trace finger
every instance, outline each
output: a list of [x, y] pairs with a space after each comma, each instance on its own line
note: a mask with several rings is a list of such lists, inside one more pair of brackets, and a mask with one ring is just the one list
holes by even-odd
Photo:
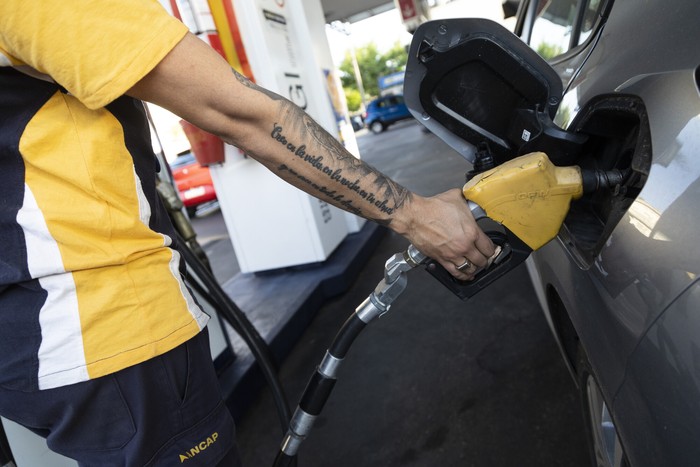
[[474, 278], [477, 268], [472, 264], [470, 268], [462, 270], [458, 269], [458, 265], [456, 265], [452, 262], [442, 263], [441, 261], [442, 266], [453, 276], [457, 279], [461, 281], [470, 281]]
[[483, 264], [478, 264], [474, 261], [468, 259], [466, 256], [461, 259], [465, 260], [459, 264], [454, 263], [456, 270], [463, 274], [473, 276], [482, 271], [489, 268], [495, 259], [501, 251], [501, 247], [499, 245], [495, 245], [494, 252], [490, 257], [486, 258]]
[[[489, 257], [486, 256], [479, 250], [473, 246], [468, 251], [454, 261], [456, 268], [466, 273], [473, 274], [474, 270], [477, 270], [487, 266]], [[463, 265], [467, 261], [472, 264], [472, 267], [467, 267]]]
[[476, 270], [472, 271], [470, 270], [465, 272], [471, 273], [475, 275], [479, 273], [484, 270], [490, 268], [496, 258], [500, 254], [502, 249], [500, 245], [495, 245], [494, 253], [487, 259], [485, 264], [478, 267]]
[[496, 247], [490, 238], [484, 233], [481, 231], [475, 240], [474, 244], [476, 248], [483, 256], [487, 260], [493, 256]]
[[464, 256], [459, 260], [453, 263], [457, 270], [465, 274], [473, 274], [479, 267], [479, 265], [473, 261], [471, 261], [468, 257]]

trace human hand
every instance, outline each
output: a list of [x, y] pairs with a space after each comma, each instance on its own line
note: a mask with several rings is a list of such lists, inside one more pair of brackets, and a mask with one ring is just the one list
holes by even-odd
[[477, 272], [488, 266], [498, 252], [489, 237], [478, 227], [460, 189], [453, 189], [430, 198], [413, 195], [407, 210], [410, 217], [405, 231], [397, 231], [408, 239], [419, 251], [437, 261], [451, 274], [459, 280], [472, 280]]

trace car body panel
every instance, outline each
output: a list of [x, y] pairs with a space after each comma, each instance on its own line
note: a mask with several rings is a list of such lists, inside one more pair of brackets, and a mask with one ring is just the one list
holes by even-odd
[[[700, 301], [700, 282], [695, 281], [668, 309], [653, 325], [640, 343], [629, 362], [626, 381], [618, 393], [615, 403], [618, 416], [626, 420], [626, 424], [648, 429], [627, 430], [626, 437], [638, 449], [630, 453], [631, 465], [656, 465], [695, 466], [700, 458], [700, 445], [697, 441], [697, 436], [700, 431], [700, 417], [694, 416], [700, 413], [700, 368], [700, 349], [697, 344], [697, 331], [700, 327], [700, 316], [697, 305]], [[688, 414], [681, 418], [678, 414]]]
[[[678, 299], [700, 273], [700, 249], [693, 246], [695, 234], [700, 226], [696, 215], [699, 193], [700, 105], [696, 69], [700, 65], [699, 30], [686, 20], [688, 27], [678, 27], [684, 17], [700, 18], [700, 3], [687, 1], [675, 3], [651, 2], [643, 7], [634, 2], [618, 0], [614, 5], [599, 41], [572, 82], [555, 119], [573, 121], [586, 104], [600, 95], [615, 93], [639, 96], [646, 106], [653, 147], [653, 157], [648, 179], [642, 191], [613, 231], [590, 268], [581, 267], [562, 238], [533, 254], [532, 263], [538, 269], [532, 278], [542, 297], [544, 288], [554, 287], [565, 304], [568, 315], [595, 371], [632, 465], [696, 465], [700, 456], [692, 437], [698, 433], [700, 390], [697, 380], [697, 367], [694, 374], [686, 366], [698, 358], [686, 349], [697, 347], [699, 324], [690, 310], [697, 312], [700, 301], [696, 293], [684, 300]], [[677, 362], [669, 350], [660, 345], [658, 336], [664, 334], [689, 352]], [[679, 301], [686, 303], [684, 312], [672, 311], [674, 318], [666, 318]], [[575, 64], [560, 61], [553, 66], [560, 71]], [[668, 320], [676, 323], [672, 332], [662, 324]], [[635, 44], [627, 47], [614, 47], [608, 44]], [[679, 380], [684, 382], [682, 388], [673, 388]], [[649, 29], [640, 35], [639, 24]], [[683, 320], [688, 330], [681, 329]]]
[[595, 368], [610, 399], [622, 382], [627, 358], [660, 314], [689, 284], [700, 272], [698, 249], [688, 248], [699, 226], [697, 218], [689, 214], [694, 212], [698, 197], [697, 188], [700, 165], [691, 163], [697, 154], [700, 131], [700, 98], [693, 102], [687, 98], [697, 92], [692, 72], [685, 72], [648, 76], [625, 88], [625, 92], [639, 95], [647, 105], [655, 155], [648, 180], [639, 196], [611, 234], [591, 268], [584, 268], [578, 265], [565, 242], [560, 239], [532, 255], [538, 269], [549, 263], [548, 272], [541, 272], [543, 283], [550, 284], [560, 291], [568, 291], [561, 294], [573, 323], [594, 367], [598, 361], [606, 363]]
[[[649, 61], [645, 67], [639, 65], [639, 57], [635, 56], [629, 63], [620, 57], [594, 51], [569, 94], [576, 94], [576, 112], [588, 101], [602, 94], [614, 92], [640, 96], [647, 107], [654, 155], [650, 176], [644, 188], [624, 219], [610, 237], [590, 273], [611, 298], [610, 308], [626, 315], [627, 328], [639, 337], [646, 329], [638, 323], [652, 322], [658, 315], [688, 284], [692, 275], [697, 273], [699, 262], [686, 262], [678, 279], [674, 282], [667, 271], [659, 271], [660, 265], [669, 264], [669, 259], [692, 255], [685, 242], [673, 241], [669, 237], [685, 232], [694, 232], [699, 225], [693, 216], [665, 221], [664, 211], [671, 202], [682, 202], [685, 189], [697, 180], [699, 167], [693, 163], [698, 147], [700, 104], [695, 77], [695, 68], [700, 62], [700, 53], [695, 49], [692, 55], [686, 55], [685, 64], [674, 58], [660, 64]], [[616, 25], [617, 13], [628, 16], [629, 12], [615, 5], [605, 31], [613, 27], [629, 29], [631, 25]], [[645, 285], [644, 275], [657, 275], [666, 274], [664, 285]], [[630, 284], [643, 288], [642, 292], [620, 290], [621, 284]], [[675, 67], [686, 69], [662, 74], [661, 70]], [[619, 68], [609, 69], [610, 63], [621, 62]], [[624, 313], [625, 303], [630, 303], [629, 312]], [[591, 79], [591, 68], [595, 70], [595, 80]], [[572, 102], [568, 94], [562, 101]], [[535, 256], [546, 255], [539, 251]], [[662, 231], [657, 227], [665, 226]]]
[[[697, 208], [700, 197], [700, 47], [700, 29], [695, 25], [700, 15], [700, 2], [693, 0], [635, 2], [631, 0], [607, 0], [602, 5], [597, 28], [579, 45], [548, 62], [561, 79], [565, 91], [553, 121], [572, 134], [585, 130], [586, 119], [594, 120], [599, 102], [614, 102], [621, 106], [610, 113], [627, 119], [626, 101], [641, 115], [634, 154], [629, 165], [644, 176], [638, 191], [610, 195], [628, 198], [627, 204], [609, 221], [594, 248], [584, 256], [574, 236], [572, 219], [568, 218], [558, 237], [533, 254], [527, 264], [545, 314], [572, 372], [577, 372], [577, 350], [584, 349], [631, 466], [700, 465], [700, 446], [695, 440], [700, 429], [700, 250], [695, 244], [696, 233], [700, 230]], [[528, 35], [527, 22], [535, 10], [530, 0], [523, 0], [518, 21], [521, 34]], [[581, 160], [593, 165], [605, 154], [581, 154]], [[406, 92], [408, 101], [416, 97]], [[461, 143], [476, 145], [476, 140]]]

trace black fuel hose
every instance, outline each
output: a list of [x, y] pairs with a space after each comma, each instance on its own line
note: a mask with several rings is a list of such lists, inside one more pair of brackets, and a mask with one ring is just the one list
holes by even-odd
[[[336, 380], [336, 374], [327, 375], [323, 370], [323, 362], [314, 372], [309, 380], [298, 405], [295, 417], [310, 419], [310, 424], [320, 414], [334, 387]], [[367, 324], [360, 319], [354, 312], [345, 322], [336, 335], [331, 345], [328, 349], [324, 362], [330, 359], [340, 362], [345, 358], [352, 344]], [[297, 458], [296, 453], [288, 454], [281, 447], [273, 463], [273, 467], [288, 467], [293, 466]], [[287, 435], [294, 436], [291, 426], [295, 424], [293, 420]], [[305, 438], [305, 433], [301, 438]]]
[[[388, 311], [391, 304], [401, 293], [406, 285], [405, 271], [424, 262], [427, 258], [415, 249], [414, 258], [407, 253], [395, 255], [387, 261], [385, 277], [370, 295], [346, 320], [334, 338], [324, 357], [310, 378], [289, 424], [289, 428], [281, 444], [272, 467], [286, 467], [293, 466], [300, 446], [308, 435], [316, 419], [323, 409], [336, 383], [338, 371], [355, 340], [370, 322]], [[418, 254], [422, 259], [414, 261]]]
[[222, 318], [237, 332], [248, 346], [256, 361], [271, 391], [283, 432], [285, 434], [291, 417], [291, 413], [286, 396], [277, 375], [276, 367], [272, 359], [269, 347], [242, 310], [235, 303], [223, 290], [209, 270], [190, 249], [180, 235], [176, 233], [178, 250], [195, 273], [198, 278], [186, 278], [188, 284], [194, 289], [217, 310]]
[[336, 383], [339, 368], [355, 340], [370, 322], [387, 312], [394, 301], [403, 291], [407, 284], [406, 272], [426, 262], [430, 259], [411, 244], [405, 251], [394, 255], [385, 262], [384, 277], [373, 291], [346, 320], [327, 350], [321, 362], [316, 368], [309, 381], [293, 415], [272, 467], [286, 467], [294, 465], [300, 446], [307, 437], [315, 421], [320, 414]]

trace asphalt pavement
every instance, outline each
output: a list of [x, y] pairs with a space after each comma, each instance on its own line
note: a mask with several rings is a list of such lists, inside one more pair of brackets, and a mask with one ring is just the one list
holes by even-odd
[[[411, 272], [408, 287], [386, 315], [370, 325], [356, 341], [342, 367], [333, 394], [300, 451], [299, 467], [476, 466], [582, 466], [589, 465], [578, 392], [564, 365], [539, 306], [524, 266], [520, 266], [478, 295], [463, 303], [424, 271]], [[423, 195], [433, 195], [450, 188], [461, 187], [470, 165], [432, 134], [423, 132], [417, 123], [409, 121], [392, 126], [382, 134], [357, 133], [362, 158], [413, 191]], [[385, 259], [406, 247], [406, 240], [392, 233], [386, 233], [348, 292], [325, 303], [288, 357], [280, 364], [280, 377], [293, 407], [340, 325], [368, 295], [382, 277]], [[238, 439], [246, 467], [271, 466], [282, 436], [269, 392], [264, 388], [238, 424]], [[215, 210], [193, 220], [196, 230], [209, 256], [217, 278], [222, 282], [239, 273], [220, 213]]]

